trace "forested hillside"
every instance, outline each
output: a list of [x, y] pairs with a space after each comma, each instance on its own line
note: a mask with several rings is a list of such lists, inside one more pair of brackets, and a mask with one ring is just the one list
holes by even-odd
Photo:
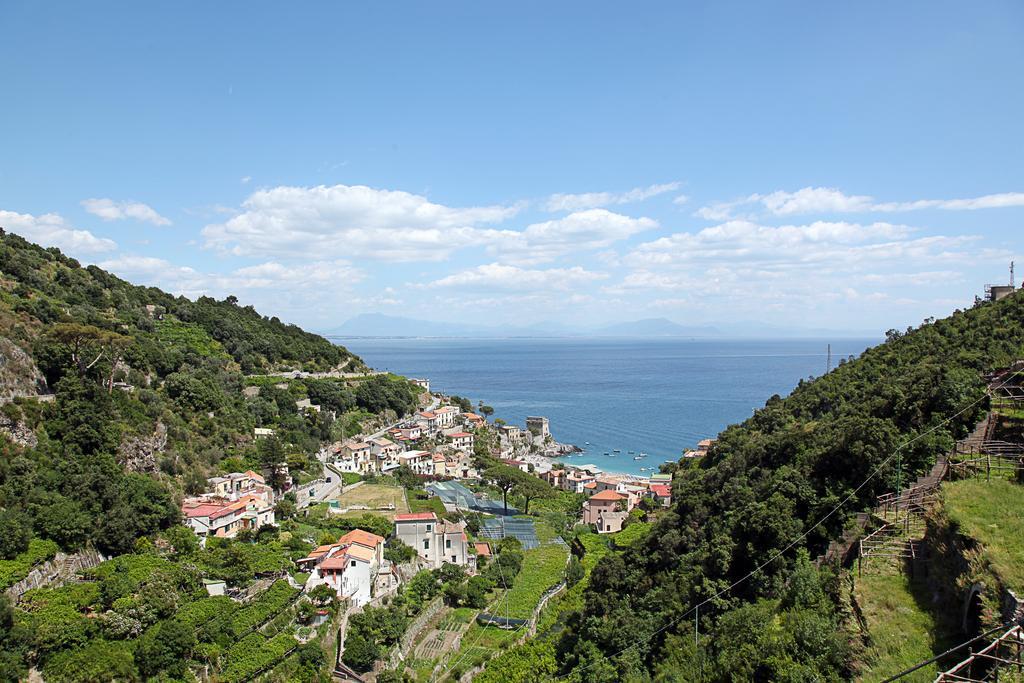
[[[199, 577], [215, 577], [241, 588], [268, 570], [278, 571], [309, 549], [303, 541], [271, 533], [256, 539], [223, 540], [200, 550], [191, 532], [178, 525], [180, 496], [204, 491], [208, 476], [249, 469], [260, 471], [277, 487], [283, 461], [296, 483], [321, 476], [322, 468], [314, 456], [321, 444], [415, 409], [418, 389], [401, 377], [367, 374], [361, 359], [322, 338], [237, 304], [234, 298], [190, 300], [130, 284], [94, 266], [84, 267], [54, 249], [44, 249], [0, 230], [0, 504], [0, 590], [7, 589], [56, 552], [91, 547], [117, 559], [99, 566], [93, 583], [30, 595], [15, 608], [0, 594], [0, 681], [19, 680], [31, 665], [44, 670], [50, 680], [109, 680], [132, 680], [182, 670], [189, 656], [215, 662], [222, 648], [245, 629], [234, 628], [203, 636], [214, 650], [198, 648], [180, 608], [186, 604], [209, 611]], [[267, 373], [294, 369], [348, 373], [286, 382]], [[278, 506], [279, 519], [287, 519], [295, 505], [286, 495]], [[255, 441], [255, 427], [271, 428], [276, 436]], [[303, 410], [296, 402], [307, 397], [323, 410]]]
[[[853, 513], [870, 507], [875, 495], [896, 489], [898, 475], [904, 485], [967, 432], [987, 407], [980, 373], [1024, 355], [1024, 296], [1018, 294], [997, 303], [985, 303], [903, 333], [889, 331], [886, 342], [816, 380], [802, 382], [787, 398], [773, 397], [747, 421], [724, 430], [710, 455], [699, 465], [676, 472], [672, 508], [644, 539], [624, 553], [609, 554], [593, 569], [582, 607], [562, 615], [561, 627], [494, 662], [495, 671], [545, 671], [579, 681], [655, 680], [659, 681], [730, 680], [784, 681], [837, 680], [849, 677], [850, 652], [837, 610], [837, 580], [827, 569], [819, 572], [811, 562], [840, 531]], [[872, 471], [913, 438], [911, 443], [869, 480]], [[693, 606], [717, 595], [701, 607], [696, 624]], [[830, 511], [849, 496], [850, 500], [831, 516]]]
[[[269, 384], [255, 397], [242, 395], [248, 373], [287, 369], [360, 371], [366, 368], [358, 357], [318, 336], [238, 305], [232, 296], [223, 301], [175, 297], [155, 288], [136, 287], [94, 266], [84, 267], [54, 249], [43, 249], [15, 235], [0, 233], [0, 350], [3, 354], [0, 429], [0, 514], [6, 529], [20, 528], [20, 533], [5, 533], [0, 554], [9, 559], [33, 536], [48, 539], [71, 551], [92, 540], [101, 550], [117, 553], [129, 549], [136, 538], [170, 524], [177, 517], [172, 492], [201, 490], [207, 476], [229, 469], [262, 465], [252, 437], [254, 426], [275, 427], [282, 447], [271, 456], [294, 451], [298, 460], [352, 421], [384, 410], [409, 411], [416, 403], [408, 384], [380, 376], [355, 387], [341, 381], [311, 380], [281, 389]], [[309, 395], [335, 412], [337, 422], [329, 414], [301, 414], [294, 400]]]

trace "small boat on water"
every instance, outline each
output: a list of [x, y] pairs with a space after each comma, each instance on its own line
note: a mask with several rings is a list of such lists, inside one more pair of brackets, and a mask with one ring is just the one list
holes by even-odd
[[621, 449], [613, 449], [615, 453], [620, 453], [621, 451]]
[[641, 457], [640, 456], [636, 456], [632, 459], [637, 460], [641, 460]]

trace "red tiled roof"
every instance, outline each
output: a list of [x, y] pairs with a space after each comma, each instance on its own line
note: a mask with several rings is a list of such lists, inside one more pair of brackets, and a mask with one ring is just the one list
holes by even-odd
[[490, 547], [487, 543], [483, 542], [477, 542], [473, 544], [476, 551], [479, 556], [490, 557], [491, 555]]
[[223, 505], [209, 504], [203, 504], [193, 507], [183, 507], [183, 514], [187, 517], [206, 517], [222, 509]]
[[407, 513], [395, 515], [394, 520], [395, 522], [410, 521], [436, 521], [438, 516], [433, 512], [425, 512], [423, 513]]
[[449, 435], [452, 438], [468, 437], [473, 436], [469, 433], [463, 432], [456, 432], [458, 433], [453, 433]]
[[589, 500], [594, 501], [594, 500], [601, 501], [614, 501], [625, 500], [626, 497], [614, 491], [608, 490], [604, 490], [592, 496]]
[[650, 491], [658, 496], [665, 497], [671, 497], [671, 486], [664, 484], [652, 484], [650, 487]]

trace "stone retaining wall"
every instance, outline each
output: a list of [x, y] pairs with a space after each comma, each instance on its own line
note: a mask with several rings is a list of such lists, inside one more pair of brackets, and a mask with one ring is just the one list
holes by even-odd
[[54, 558], [38, 565], [23, 579], [7, 589], [6, 594], [11, 598], [12, 602], [16, 602], [29, 590], [42, 587], [57, 587], [75, 579], [80, 571], [96, 566], [106, 559], [97, 550], [89, 548], [70, 555], [59, 551]]

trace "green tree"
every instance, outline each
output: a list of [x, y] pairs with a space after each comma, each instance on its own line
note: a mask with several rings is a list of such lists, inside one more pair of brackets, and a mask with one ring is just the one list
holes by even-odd
[[342, 656], [343, 662], [358, 672], [365, 672], [371, 670], [374, 662], [380, 657], [380, 648], [373, 640], [360, 633], [353, 633], [346, 636], [345, 647]]
[[508, 511], [508, 495], [510, 491], [520, 483], [522, 472], [516, 468], [501, 464], [488, 467], [482, 474], [484, 479], [494, 484], [502, 492], [503, 506], [506, 515]]
[[580, 561], [575, 555], [571, 555], [565, 570], [565, 581], [567, 586], [571, 587], [578, 583], [585, 576], [585, 571]]
[[517, 470], [519, 474], [518, 480], [514, 488], [515, 492], [524, 499], [524, 514], [529, 514], [530, 502], [537, 499], [553, 498], [555, 494], [551, 486], [537, 477]]
[[31, 521], [26, 514], [11, 510], [0, 510], [0, 559], [10, 560], [27, 549], [32, 536], [31, 529]]
[[140, 680], [138, 671], [131, 650], [126, 644], [99, 640], [94, 640], [80, 650], [60, 652], [48, 661], [43, 670], [47, 681], [53, 681], [57, 683], [76, 683], [80, 681], [100, 682], [132, 682]]
[[384, 555], [386, 559], [394, 564], [403, 564], [411, 561], [416, 558], [416, 553], [415, 549], [396, 538], [393, 538], [388, 541], [384, 551]]
[[319, 607], [326, 607], [334, 604], [337, 600], [337, 594], [331, 587], [325, 584], [319, 584], [312, 589], [309, 594], [310, 600]]
[[279, 465], [285, 463], [285, 453], [283, 445], [277, 436], [269, 436], [259, 440], [257, 447], [258, 458], [261, 467], [269, 476], [268, 480], [273, 488], [279, 491], [284, 489], [286, 473]]
[[197, 643], [194, 630], [173, 619], [161, 623], [145, 633], [136, 646], [136, 660], [143, 675], [149, 677], [162, 673], [175, 677], [183, 677], [187, 669], [187, 662]]

